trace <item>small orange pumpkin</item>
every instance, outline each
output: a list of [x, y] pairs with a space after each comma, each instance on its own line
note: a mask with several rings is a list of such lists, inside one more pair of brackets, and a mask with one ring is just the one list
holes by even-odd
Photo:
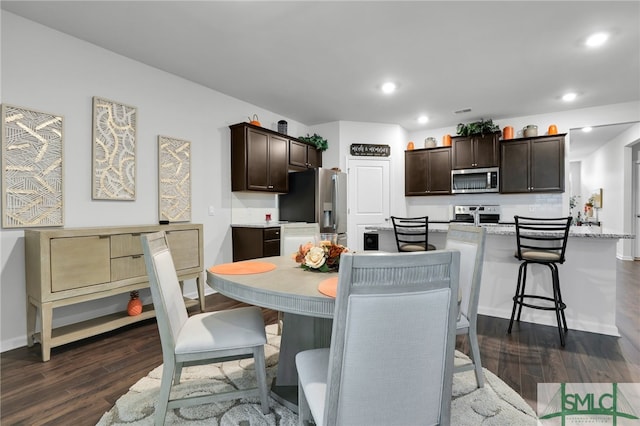
[[254, 113], [253, 118], [249, 117], [249, 123], [256, 126], [261, 126], [261, 124], [258, 120], [258, 117], [256, 113], [255, 115]]
[[415, 147], [414, 142], [412, 141], [410, 141], [407, 146], [407, 150], [413, 150]]
[[558, 133], [558, 130], [556, 125], [555, 124], [551, 124], [548, 129], [548, 134], [550, 135], [554, 135]]
[[130, 299], [127, 306], [127, 312], [129, 316], [136, 316], [141, 314], [143, 309], [141, 300], [139, 299], [139, 295], [138, 291], [130, 291]]

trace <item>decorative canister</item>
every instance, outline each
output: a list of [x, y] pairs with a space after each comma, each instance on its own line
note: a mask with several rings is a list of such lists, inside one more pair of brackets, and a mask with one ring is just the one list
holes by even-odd
[[412, 150], [416, 147], [415, 146], [413, 141], [409, 141], [407, 146], [407, 150]]
[[509, 139], [513, 139], [514, 132], [514, 128], [511, 126], [505, 126], [503, 130], [503, 139], [507, 140]]
[[554, 135], [558, 133], [558, 130], [556, 125], [555, 124], [551, 124], [548, 129], [548, 134], [550, 135]]
[[528, 125], [523, 128], [523, 133], [524, 137], [533, 137], [538, 136], [538, 129], [537, 125]]
[[283, 134], [287, 134], [287, 130], [288, 125], [287, 121], [283, 120], [279, 120], [277, 124], [278, 132]]
[[427, 137], [424, 142], [424, 147], [427, 148], [433, 148], [437, 146], [437, 142], [435, 138], [433, 137]]
[[452, 142], [451, 139], [451, 135], [449, 134], [445, 134], [443, 137], [443, 146], [450, 146]]

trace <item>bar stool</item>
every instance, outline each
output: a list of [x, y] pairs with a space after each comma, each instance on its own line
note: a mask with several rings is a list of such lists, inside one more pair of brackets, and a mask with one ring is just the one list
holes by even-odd
[[[516, 311], [518, 309], [517, 319], [519, 323], [523, 306], [536, 309], [555, 311], [560, 338], [561, 346], [565, 347], [565, 335], [568, 330], [564, 311], [566, 307], [561, 294], [557, 264], [562, 264], [565, 260], [565, 254], [572, 217], [550, 218], [539, 218], [525, 217], [514, 215], [516, 228], [517, 250], [515, 257], [522, 262], [519, 268], [517, 285], [510, 322], [507, 333], [511, 333]], [[527, 270], [528, 264], [535, 264], [546, 265], [551, 270], [553, 297], [542, 296], [525, 293]], [[535, 304], [524, 301], [532, 299], [543, 300], [553, 302], [553, 307], [546, 304]]]
[[436, 250], [435, 246], [428, 243], [428, 216], [405, 218], [391, 216], [395, 235], [397, 248], [399, 252], [411, 252], [432, 250]]

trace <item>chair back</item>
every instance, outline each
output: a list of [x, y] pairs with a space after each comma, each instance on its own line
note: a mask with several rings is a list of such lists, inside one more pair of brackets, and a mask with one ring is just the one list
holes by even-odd
[[450, 224], [446, 240], [445, 249], [460, 250], [460, 280], [459, 284], [460, 294], [460, 313], [470, 320], [475, 318], [477, 314], [478, 303], [480, 286], [482, 277], [486, 232], [485, 228], [480, 227]]
[[397, 424], [449, 424], [451, 399], [457, 306], [459, 255], [458, 251], [442, 250], [426, 252], [398, 254], [392, 253], [346, 253], [342, 255], [332, 333], [324, 415], [324, 425], [342, 424], [384, 425]]
[[572, 219], [571, 216], [556, 218], [538, 218], [518, 216], [514, 216], [516, 228], [517, 251], [515, 256], [520, 260], [526, 260], [546, 263], [544, 262], [563, 263], [565, 260], [565, 254], [569, 231]]
[[427, 250], [428, 246], [428, 216], [406, 218], [391, 216], [395, 235], [397, 248], [399, 252], [406, 251], [416, 251]]
[[161, 231], [156, 233], [143, 234], [141, 237], [145, 263], [147, 272], [162, 345], [163, 355], [165, 362], [174, 357], [174, 353], [176, 338], [183, 325], [187, 320], [188, 316], [179, 282], [165, 232]]
[[297, 252], [300, 246], [309, 242], [313, 243], [315, 239], [320, 233], [319, 223], [292, 223], [281, 225], [281, 233], [280, 237], [281, 251], [281, 256], [289, 256]]

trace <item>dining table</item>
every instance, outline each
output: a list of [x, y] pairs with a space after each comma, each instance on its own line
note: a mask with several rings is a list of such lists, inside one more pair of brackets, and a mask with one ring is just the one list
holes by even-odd
[[305, 270], [289, 256], [276, 256], [212, 266], [207, 269], [207, 285], [225, 296], [249, 304], [282, 312], [283, 318], [281, 341], [276, 376], [271, 387], [272, 397], [290, 409], [297, 412], [297, 398], [298, 378], [295, 363], [295, 357], [298, 352], [310, 349], [329, 347], [331, 342], [332, 319], [335, 307], [335, 298], [330, 295], [337, 285], [338, 272], [321, 272]]

